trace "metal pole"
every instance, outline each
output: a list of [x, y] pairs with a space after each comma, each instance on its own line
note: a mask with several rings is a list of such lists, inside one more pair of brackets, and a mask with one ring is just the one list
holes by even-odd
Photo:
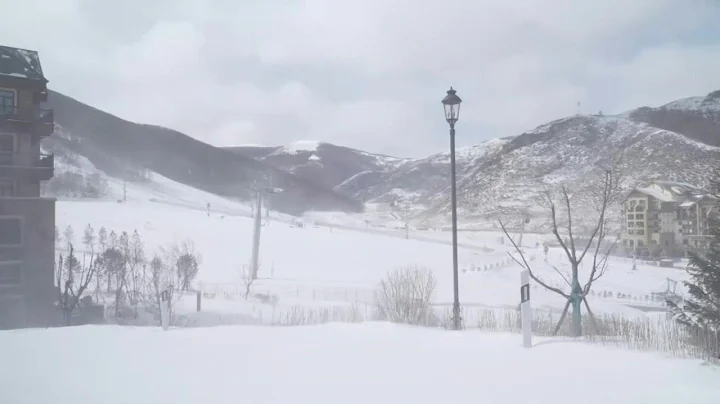
[[251, 262], [251, 270], [250, 275], [252, 280], [257, 279], [257, 275], [259, 267], [259, 253], [260, 243], [262, 212], [261, 208], [262, 204], [262, 193], [258, 190], [254, 219], [254, 223], [253, 240]]
[[526, 270], [521, 272], [521, 322], [523, 338], [523, 346], [526, 348], [532, 348], [532, 315], [530, 299], [530, 283], [529, 271]]
[[453, 286], [454, 290], [453, 313], [453, 329], [460, 330], [462, 326], [462, 321], [460, 315], [459, 290], [458, 269], [458, 252], [457, 229], [457, 201], [456, 178], [455, 136], [455, 132], [454, 123], [450, 123], [450, 137], [451, 159], [451, 186], [452, 232], [453, 273]]

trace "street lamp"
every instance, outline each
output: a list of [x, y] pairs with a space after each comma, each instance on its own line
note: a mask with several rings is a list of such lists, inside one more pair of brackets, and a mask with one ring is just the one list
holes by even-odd
[[279, 188], [268, 188], [264, 189], [257, 190], [255, 213], [254, 218], [254, 225], [252, 249], [250, 279], [254, 281], [257, 277], [259, 266], [259, 257], [260, 239], [262, 223], [262, 205], [263, 195], [270, 194], [277, 194], [283, 192], [283, 189]]
[[454, 290], [453, 313], [453, 329], [460, 330], [462, 326], [462, 320], [460, 314], [459, 291], [458, 268], [458, 252], [457, 229], [457, 201], [456, 178], [455, 136], [455, 124], [459, 118], [460, 105], [463, 100], [457, 95], [455, 90], [451, 87], [442, 101], [445, 113], [445, 118], [450, 127], [451, 177], [451, 198], [452, 220], [452, 243], [453, 265], [453, 286]]

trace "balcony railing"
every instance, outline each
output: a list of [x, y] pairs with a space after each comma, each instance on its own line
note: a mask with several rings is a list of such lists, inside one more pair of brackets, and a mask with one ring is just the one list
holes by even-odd
[[10, 166], [24, 168], [54, 168], [54, 154], [36, 153], [1, 152], [0, 153], [0, 166]]
[[0, 106], [0, 118], [25, 122], [54, 123], [54, 111], [51, 109], [40, 108], [24, 109], [13, 106]]
[[42, 136], [50, 135], [54, 129], [54, 111], [50, 109], [38, 108], [20, 108], [13, 106], [0, 106], [0, 123], [5, 122], [15, 126], [18, 129]]
[[0, 152], [0, 177], [11, 178], [33, 181], [46, 181], [53, 177], [54, 173], [54, 155], [50, 154], [36, 153], [16, 153]]

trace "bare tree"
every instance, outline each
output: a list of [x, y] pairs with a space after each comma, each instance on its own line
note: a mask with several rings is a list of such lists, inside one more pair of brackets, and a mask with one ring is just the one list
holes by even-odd
[[[554, 332], [556, 334], [561, 326], [570, 307], [572, 307], [572, 332], [574, 336], [582, 336], [582, 326], [581, 307], [584, 303], [596, 331], [595, 319], [586, 298], [590, 291], [594, 282], [604, 275], [607, 269], [609, 256], [616, 244], [617, 238], [608, 245], [609, 220], [608, 211], [612, 204], [616, 203], [621, 195], [618, 178], [612, 170], [603, 170], [596, 184], [592, 184], [585, 200], [595, 211], [597, 215], [593, 223], [588, 229], [588, 234], [583, 241], [579, 241], [578, 226], [574, 223], [572, 197], [569, 190], [564, 186], [559, 189], [559, 199], [549, 191], [544, 193], [542, 201], [549, 211], [552, 233], [565, 254], [570, 267], [569, 277], [564, 275], [556, 266], [552, 267], [562, 278], [569, 288], [569, 291], [550, 285], [535, 274], [523, 251], [510, 235], [503, 222], [499, 221], [502, 229], [518, 256], [508, 253], [521, 267], [529, 272], [530, 277], [544, 288], [561, 296], [567, 301]], [[583, 286], [579, 278], [579, 268], [588, 255], [592, 258], [590, 274]], [[565, 223], [560, 225], [561, 215], [564, 215]]]
[[385, 320], [393, 322], [417, 325], [427, 325], [432, 315], [431, 302], [436, 284], [435, 278], [429, 269], [406, 267], [389, 272], [381, 281], [375, 297], [379, 318]]
[[97, 272], [100, 262], [95, 256], [91, 256], [90, 261], [88, 265], [84, 265], [79, 262], [75, 256], [73, 246], [70, 243], [68, 257], [64, 261], [61, 254], [59, 261], [60, 272], [59, 283], [63, 283], [63, 288], [61, 292], [59, 305], [62, 311], [64, 320], [66, 325], [71, 325], [72, 314], [78, 306], [88, 286]]
[[116, 271], [120, 270], [118, 256], [121, 254], [118, 248], [118, 237], [114, 230], [111, 230], [104, 238], [104, 246], [102, 250], [103, 257], [107, 253], [111, 256], [109, 257], [104, 257], [113, 260], [113, 265], [106, 265], [103, 275], [105, 276], [107, 283], [107, 291], [109, 294], [112, 290], [112, 282], [116, 277]]
[[[85, 229], [84, 229], [82, 241], [87, 250], [90, 251], [91, 257], [95, 255], [95, 247], [97, 238], [95, 234], [94, 228], [88, 223]], [[95, 289], [93, 293], [96, 301], [98, 301], [100, 297], [101, 287], [101, 272], [97, 272], [94, 277], [95, 279]], [[83, 264], [85, 264], [85, 254], [83, 254]]]
[[105, 227], [101, 227], [98, 232], [97, 235], [97, 242], [100, 252], [104, 252], [108, 247], [108, 236], [107, 231]]
[[139, 307], [144, 300], [144, 292], [146, 288], [146, 261], [144, 245], [143, 241], [136, 229], [129, 239], [123, 239], [127, 243], [124, 247], [123, 253], [125, 256], [126, 268], [123, 281], [124, 286], [129, 303], [133, 310], [133, 314], [137, 319]]
[[247, 301], [252, 291], [252, 287], [256, 279], [253, 275], [251, 269], [247, 265], [243, 265], [241, 272], [241, 280], [244, 290], [244, 297]]
[[93, 254], [94, 254], [95, 245], [96, 239], [95, 233], [93, 228], [89, 223], [84, 230], [83, 235], [83, 243], [88, 250]]
[[184, 240], [183, 242], [177, 243], [173, 243], [166, 247], [161, 248], [165, 263], [169, 265], [173, 265], [176, 277], [175, 283], [180, 291], [185, 291], [189, 290], [191, 285], [199, 271], [199, 264], [201, 260], [201, 256], [196, 250], [194, 244], [191, 240]]
[[68, 251], [69, 250], [74, 242], [74, 231], [71, 225], [68, 225], [65, 229], [63, 233], [65, 243], [65, 247]]
[[[149, 263], [148, 276], [146, 285], [147, 289], [148, 300], [153, 306], [154, 311], [159, 314], [161, 305], [161, 298], [163, 291], [170, 291], [170, 297], [169, 306], [170, 312], [169, 314], [172, 319], [173, 306], [182, 295], [181, 293], [175, 293], [176, 288], [173, 282], [175, 278], [175, 274], [172, 267], [167, 265], [157, 254]], [[158, 324], [160, 325], [162, 319], [158, 315]]]

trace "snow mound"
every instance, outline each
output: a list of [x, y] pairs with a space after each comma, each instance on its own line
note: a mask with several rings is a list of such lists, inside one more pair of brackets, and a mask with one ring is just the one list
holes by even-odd
[[669, 359], [657, 354], [633, 352], [565, 340], [540, 340], [532, 350], [522, 349], [520, 335], [455, 332], [407, 327], [381, 323], [365, 323], [299, 327], [221, 327], [194, 329], [125, 328], [113, 326], [91, 326], [44, 330], [38, 329], [0, 333], [0, 346], [7, 347], [0, 365], [4, 402], [18, 404], [61, 402], [119, 404], [273, 403], [356, 404], [378, 403], [453, 404], [502, 403], [602, 404], [673, 403], [713, 404], [720, 402], [720, 375], [717, 370], [693, 360]]

